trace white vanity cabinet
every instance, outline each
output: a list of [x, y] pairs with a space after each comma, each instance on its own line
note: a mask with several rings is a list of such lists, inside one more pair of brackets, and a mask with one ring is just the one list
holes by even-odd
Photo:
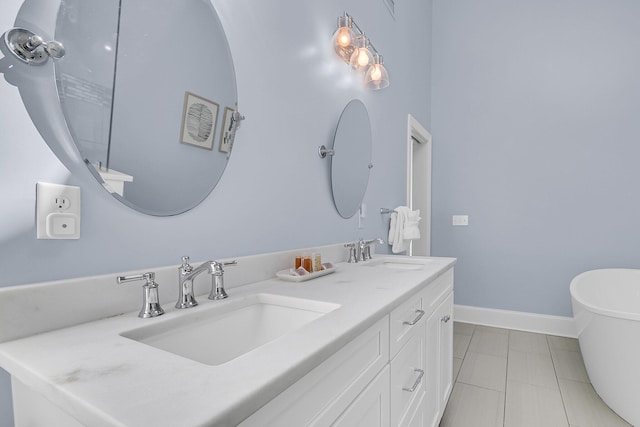
[[449, 269], [433, 282], [401, 304], [374, 325], [240, 424], [244, 427], [271, 426], [343, 426], [435, 427], [439, 423], [452, 388], [453, 296], [453, 270]]
[[[243, 427], [274, 426], [315, 426], [340, 425], [358, 425], [356, 424], [345, 424], [347, 419], [366, 419], [370, 416], [379, 417], [381, 422], [386, 419], [386, 423], [369, 425], [388, 426], [389, 400], [389, 371], [385, 368], [389, 360], [389, 321], [387, 315], [371, 327], [240, 424]], [[368, 415], [364, 413], [369, 408], [376, 413]]]
[[434, 427], [438, 425], [441, 419], [452, 388], [453, 344], [453, 271], [451, 270], [441, 277], [429, 288], [424, 292], [436, 295], [424, 296], [425, 300], [432, 302], [432, 308], [426, 322], [426, 376], [428, 385], [425, 400], [425, 410], [427, 419], [424, 427]]
[[[453, 271], [451, 268], [416, 295], [412, 297], [391, 313], [391, 426], [416, 426], [433, 427], [438, 425], [441, 419], [452, 388], [453, 340]], [[410, 377], [417, 379], [422, 373], [422, 382], [411, 392], [415, 383], [410, 382]]]

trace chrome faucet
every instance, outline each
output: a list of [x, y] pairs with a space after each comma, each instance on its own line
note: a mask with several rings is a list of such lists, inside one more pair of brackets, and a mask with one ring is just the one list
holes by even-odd
[[182, 256], [183, 264], [178, 268], [179, 276], [179, 296], [175, 307], [181, 309], [193, 307], [198, 304], [195, 298], [193, 286], [193, 280], [200, 274], [205, 271], [212, 276], [212, 288], [208, 298], [214, 300], [219, 300], [229, 297], [224, 289], [224, 273], [223, 266], [232, 265], [237, 265], [236, 261], [222, 263], [214, 260], [207, 261], [195, 268], [190, 265], [188, 256]]
[[156, 317], [165, 313], [159, 303], [158, 285], [155, 281], [155, 273], [151, 272], [130, 276], [118, 276], [116, 280], [119, 285], [126, 282], [145, 280], [145, 284], [143, 286], [143, 305], [141, 310], [138, 315], [139, 317], [144, 318]]
[[385, 242], [381, 238], [376, 238], [378, 239], [366, 240], [361, 239], [357, 242], [346, 243], [343, 247], [349, 248], [349, 254], [348, 263], [357, 263], [361, 261], [366, 261], [372, 259], [371, 252], [371, 245], [376, 242], [381, 244]]
[[361, 239], [358, 247], [360, 251], [359, 256], [361, 261], [366, 261], [372, 259], [371, 252], [371, 245], [374, 243], [378, 243], [382, 244], [385, 242], [381, 239], [378, 238], [374, 239], [365, 241]]

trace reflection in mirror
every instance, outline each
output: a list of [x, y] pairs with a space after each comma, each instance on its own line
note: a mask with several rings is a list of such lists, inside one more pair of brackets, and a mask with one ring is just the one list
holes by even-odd
[[237, 108], [236, 82], [230, 50], [221, 23], [209, 0], [62, 0], [56, 24], [56, 39], [63, 43], [67, 52], [65, 58], [55, 63], [56, 80], [61, 104], [69, 130], [83, 159], [95, 175], [115, 197], [137, 210], [154, 215], [172, 215], [187, 211], [202, 201], [213, 189], [222, 175], [230, 155], [235, 131], [234, 121]]
[[331, 181], [334, 204], [339, 214], [344, 218], [350, 218], [357, 212], [362, 202], [367, 186], [371, 167], [372, 147], [372, 136], [369, 116], [365, 105], [359, 100], [352, 100], [347, 105], [342, 113], [337, 126], [333, 146], [334, 153], [331, 159]]

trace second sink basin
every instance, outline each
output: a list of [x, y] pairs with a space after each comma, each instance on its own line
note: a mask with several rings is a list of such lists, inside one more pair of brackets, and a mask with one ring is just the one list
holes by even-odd
[[200, 308], [172, 319], [161, 320], [157, 323], [122, 333], [123, 337], [129, 338], [143, 343], [207, 365], [221, 365], [288, 333], [292, 332], [327, 313], [341, 307], [336, 304], [304, 299], [267, 294], [256, 294], [237, 301], [227, 301], [224, 306]]

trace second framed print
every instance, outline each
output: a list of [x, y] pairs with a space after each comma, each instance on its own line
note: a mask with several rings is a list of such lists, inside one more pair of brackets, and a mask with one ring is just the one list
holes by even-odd
[[231, 151], [235, 134], [236, 122], [235, 124], [236, 116], [236, 112], [233, 108], [225, 107], [223, 122], [220, 135], [219, 151], [226, 153], [229, 155]]

